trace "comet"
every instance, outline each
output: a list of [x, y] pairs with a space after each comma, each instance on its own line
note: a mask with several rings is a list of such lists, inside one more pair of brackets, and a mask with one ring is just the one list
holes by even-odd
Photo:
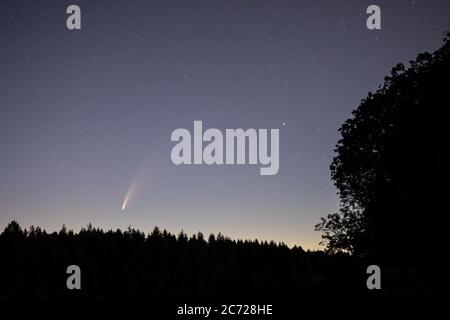
[[141, 178], [143, 174], [141, 169], [138, 172], [132, 181], [125, 195], [122, 205], [122, 211], [125, 211], [127, 208], [131, 199], [135, 194], [137, 189], [140, 184]]
[[130, 196], [130, 192], [129, 194], [128, 191], [123, 202], [122, 206], [122, 210], [123, 212], [126, 208], [127, 207]]
[[135, 184], [134, 181], [136, 180], [134, 179], [129, 188], [127, 192], [123, 201], [122, 208], [122, 212], [123, 210], [124, 212], [127, 207], [130, 200], [130, 199], [134, 193], [135, 187], [134, 188]]
[[[157, 173], [161, 171], [159, 170], [161, 163], [156, 159], [155, 159], [152, 153], [148, 153], [144, 158], [136, 174], [132, 180], [123, 200], [121, 208], [121, 212], [127, 210], [131, 201], [139, 192], [142, 188], [142, 186], [146, 180], [148, 180], [150, 173], [154, 182], [156, 179]], [[153, 144], [153, 149], [160, 150], [160, 143]]]
[[145, 165], [146, 161], [145, 160], [143, 165], [142, 165], [133, 179], [126, 193], [123, 201], [122, 204], [121, 210], [124, 211], [127, 209], [129, 204], [131, 200], [136, 194], [139, 188], [143, 181], [147, 171], [146, 168], [149, 167]]

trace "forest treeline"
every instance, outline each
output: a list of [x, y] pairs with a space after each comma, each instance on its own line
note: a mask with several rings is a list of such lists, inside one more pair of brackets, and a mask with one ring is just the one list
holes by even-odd
[[[105, 299], [116, 298], [166, 300], [181, 299], [196, 299], [209, 300], [266, 297], [289, 298], [302, 296], [333, 295], [352, 290], [360, 291], [365, 289], [365, 270], [359, 261], [344, 253], [331, 255], [320, 251], [305, 251], [300, 247], [289, 248], [286, 244], [254, 240], [232, 240], [222, 235], [209, 235], [207, 239], [200, 233], [188, 237], [183, 231], [176, 235], [156, 227], [149, 235], [132, 228], [126, 230], [104, 231], [89, 225], [77, 233], [63, 227], [59, 232], [48, 233], [38, 227], [22, 228], [13, 220], [0, 235], [1, 273], [0, 298], [62, 298]], [[78, 265], [81, 269], [82, 289], [70, 291], [66, 286], [66, 268], [70, 265]]]
[[[154, 301], [252, 301], [307, 300], [358, 298], [356, 299], [422, 297], [443, 297], [445, 292], [426, 285], [414, 269], [382, 268], [382, 290], [369, 291], [366, 286], [366, 268], [372, 261], [340, 252], [306, 251], [299, 247], [290, 248], [282, 243], [253, 240], [233, 240], [220, 234], [205, 237], [200, 232], [191, 236], [183, 232], [175, 235], [156, 227], [148, 234], [130, 227], [126, 230], [105, 231], [90, 224], [76, 233], [63, 226], [59, 232], [48, 233], [37, 226], [23, 230], [17, 222], [11, 221], [0, 235], [0, 299], [47, 298], [92, 300], [103, 299], [144, 299]], [[68, 276], [66, 270], [69, 265], [78, 265], [81, 270], [81, 290], [68, 290], [66, 284]]]

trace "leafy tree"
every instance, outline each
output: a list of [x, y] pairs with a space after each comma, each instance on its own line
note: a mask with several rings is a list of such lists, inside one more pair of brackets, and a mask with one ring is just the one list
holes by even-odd
[[340, 129], [341, 137], [336, 146], [336, 155], [330, 167], [332, 178], [338, 190], [341, 202], [340, 211], [322, 219], [315, 229], [322, 232], [323, 241], [329, 251], [345, 251], [391, 263], [419, 266], [441, 257], [448, 243], [447, 231], [449, 223], [449, 154], [450, 128], [447, 117], [450, 100], [450, 33], [446, 33], [442, 47], [432, 54], [427, 53], [419, 54], [415, 61], [410, 61], [409, 69], [400, 63], [392, 69], [391, 75], [385, 78], [385, 84], [374, 93], [369, 93]]

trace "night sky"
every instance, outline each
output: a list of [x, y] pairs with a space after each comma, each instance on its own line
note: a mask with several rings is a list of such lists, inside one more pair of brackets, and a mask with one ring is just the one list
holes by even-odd
[[[0, 0], [0, 228], [15, 218], [22, 226], [38, 225], [51, 231], [60, 229], [63, 224], [75, 230], [89, 223], [105, 229], [135, 227], [149, 233], [155, 225], [175, 233], [182, 229], [189, 234], [201, 231], [205, 234], [221, 232], [230, 237], [281, 241], [317, 249], [320, 235], [313, 226], [323, 217], [338, 210], [339, 201], [328, 171], [339, 135], [338, 129], [369, 91], [375, 91], [396, 63], [414, 59], [419, 52], [436, 50], [441, 44], [444, 30], [450, 30], [450, 1], [253, 1], [245, 0], [189, 1], [127, 1]], [[280, 170], [276, 176], [260, 176], [258, 165], [176, 166], [170, 160], [172, 130], [179, 128], [193, 130], [193, 120], [203, 120], [203, 128], [280, 128]], [[81, 6], [81, 30], [69, 31], [66, 27], [66, 7], [72, 4]], [[368, 30], [366, 9], [371, 3], [381, 6], [381, 30]], [[127, 210], [121, 211], [122, 203], [131, 186], [132, 191]]]

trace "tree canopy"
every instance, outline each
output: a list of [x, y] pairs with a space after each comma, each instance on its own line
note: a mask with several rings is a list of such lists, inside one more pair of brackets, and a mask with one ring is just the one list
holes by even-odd
[[[226, 299], [269, 298], [333, 297], [347, 295], [359, 295], [365, 289], [361, 284], [362, 268], [355, 258], [345, 254], [330, 255], [320, 251], [305, 251], [300, 247], [290, 248], [284, 244], [259, 240], [233, 240], [221, 234], [205, 236], [200, 232], [189, 237], [183, 230], [176, 235], [156, 227], [148, 234], [130, 227], [126, 230], [103, 230], [89, 225], [77, 233], [63, 226], [59, 232], [48, 232], [38, 227], [23, 228], [13, 220], [0, 234], [0, 273], [5, 275], [0, 282], [0, 299], [21, 299], [25, 298], [54, 299], [130, 299], [154, 301], [186, 301], [190, 299], [226, 301]], [[68, 290], [66, 286], [68, 265], [78, 265], [81, 270], [81, 290]]]
[[450, 128], [447, 117], [450, 100], [450, 33], [447, 33], [441, 48], [433, 53], [422, 53], [406, 68], [402, 63], [395, 66], [381, 87], [374, 93], [370, 92], [340, 129], [341, 137], [335, 149], [336, 154], [330, 167], [332, 179], [337, 187], [341, 202], [340, 211], [322, 219], [315, 229], [321, 232], [328, 251], [349, 251], [356, 255], [376, 258], [387, 263], [398, 263], [416, 266], [425, 264], [428, 258], [441, 256], [448, 242], [447, 235], [450, 191], [449, 184], [449, 148]]

